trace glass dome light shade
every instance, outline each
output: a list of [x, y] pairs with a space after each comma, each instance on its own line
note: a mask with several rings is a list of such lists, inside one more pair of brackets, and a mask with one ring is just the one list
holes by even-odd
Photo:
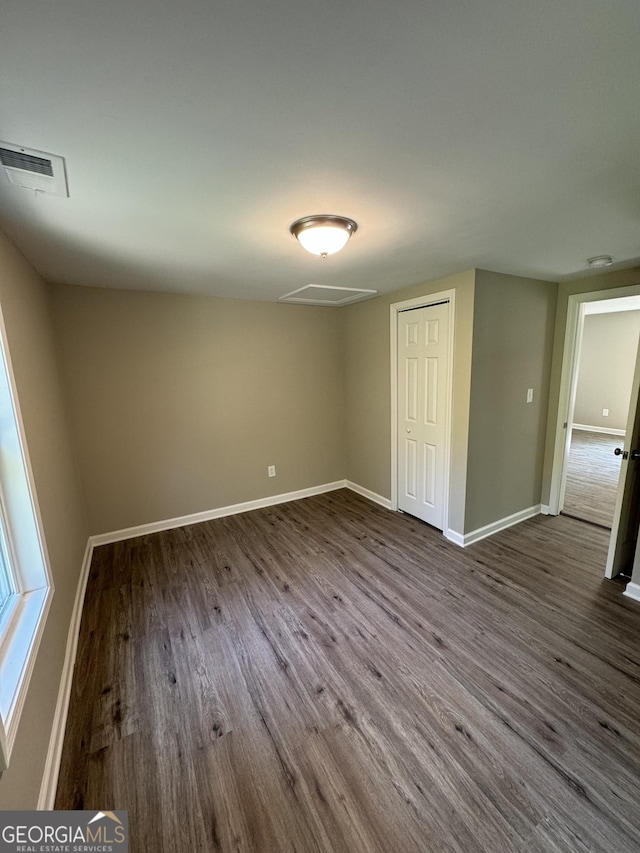
[[342, 217], [329, 215], [311, 216], [298, 220], [291, 225], [290, 231], [308, 252], [324, 257], [340, 250], [345, 246], [349, 238], [357, 229], [357, 225], [353, 220]]

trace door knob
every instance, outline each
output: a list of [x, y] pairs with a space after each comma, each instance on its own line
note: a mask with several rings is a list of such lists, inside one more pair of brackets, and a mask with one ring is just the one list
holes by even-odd
[[631, 460], [636, 461], [634, 460], [640, 459], [640, 453], [637, 449], [633, 449], [630, 454], [630, 456]]
[[[628, 459], [629, 454], [621, 448], [617, 446], [614, 450], [614, 454], [617, 456], [622, 456], [624, 460]], [[632, 458], [636, 458], [634, 457], [632, 456]], [[636, 452], [638, 451], [633, 451]]]
[[406, 431], [409, 435], [411, 433], [411, 429], [409, 428], [407, 428]]

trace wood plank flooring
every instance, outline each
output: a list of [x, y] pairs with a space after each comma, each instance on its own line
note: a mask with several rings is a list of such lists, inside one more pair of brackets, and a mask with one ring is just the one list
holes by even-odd
[[607, 532], [569, 518], [538, 517], [462, 551], [420, 521], [379, 508], [349, 491], [338, 492], [99, 548], [94, 554], [84, 612], [56, 808], [128, 809], [134, 853], [213, 851], [324, 853], [544, 853], [638, 853], [640, 839], [640, 605], [622, 596], [622, 585], [602, 579]]
[[614, 448], [624, 446], [624, 437], [573, 429], [567, 468], [566, 490], [563, 512], [574, 517], [611, 528], [614, 512], [621, 461], [620, 457], [614, 455]]

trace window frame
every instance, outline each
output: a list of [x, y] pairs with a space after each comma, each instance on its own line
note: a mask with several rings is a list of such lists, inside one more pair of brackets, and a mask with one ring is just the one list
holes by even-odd
[[[5, 564], [9, 580], [10, 593], [4, 605], [0, 604], [0, 647], [4, 635], [5, 629], [15, 607], [17, 598], [20, 594], [20, 584], [15, 567], [17, 563], [16, 555], [7, 521], [6, 503], [0, 478], [0, 561]], [[0, 370], [2, 369], [3, 359], [0, 351]]]
[[0, 773], [8, 767], [15, 742], [19, 723], [54, 591], [53, 583], [33, 475], [10, 355], [3, 313], [0, 304], [0, 385], [6, 394], [11, 410], [11, 427], [9, 439], [14, 457], [14, 469], [11, 473], [12, 484], [0, 465], [0, 523], [3, 529], [6, 554], [14, 583], [14, 592], [0, 619]]

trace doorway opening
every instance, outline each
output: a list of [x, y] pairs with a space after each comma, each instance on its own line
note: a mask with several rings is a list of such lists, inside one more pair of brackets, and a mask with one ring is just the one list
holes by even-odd
[[630, 542], [634, 548], [639, 518], [636, 496], [636, 466], [633, 451], [640, 435], [640, 419], [637, 415], [637, 402], [640, 372], [637, 368], [638, 334], [640, 326], [640, 285], [569, 296], [549, 509], [550, 514], [563, 513], [612, 530], [605, 575], [610, 578], [624, 572], [629, 559]]
[[567, 429], [570, 433], [563, 508], [561, 513], [610, 529], [612, 525], [622, 458], [621, 446], [624, 442], [640, 331], [640, 295], [590, 302], [585, 305], [578, 336], [580, 343], [575, 380], [575, 394], [572, 419], [568, 421]]

